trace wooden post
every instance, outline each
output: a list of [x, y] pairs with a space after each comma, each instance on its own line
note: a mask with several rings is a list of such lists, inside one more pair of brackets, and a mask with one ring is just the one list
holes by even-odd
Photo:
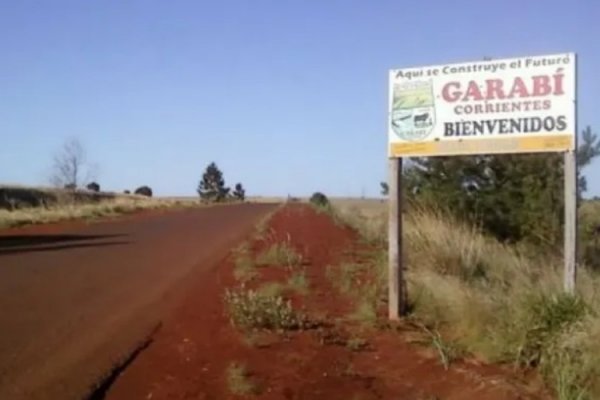
[[576, 151], [567, 151], [564, 155], [564, 186], [565, 192], [564, 209], [564, 264], [564, 290], [572, 295], [575, 291], [577, 251], [577, 168]]
[[578, 176], [577, 159], [578, 137], [578, 123], [577, 84], [577, 59], [575, 55], [575, 79], [574, 110], [575, 121], [574, 122], [574, 150], [567, 151], [564, 155], [564, 192], [565, 196], [564, 203], [564, 289], [566, 293], [574, 294], [576, 289], [576, 282], [578, 253], [577, 249], [578, 243], [577, 237], [578, 231], [578, 220], [577, 216], [578, 206]]
[[388, 297], [389, 303], [389, 318], [396, 321], [405, 311], [405, 295], [403, 275], [402, 248], [402, 188], [401, 184], [402, 172], [402, 158], [389, 158], [389, 205], [388, 224], [389, 228], [388, 239], [389, 274], [388, 279], [389, 293]]

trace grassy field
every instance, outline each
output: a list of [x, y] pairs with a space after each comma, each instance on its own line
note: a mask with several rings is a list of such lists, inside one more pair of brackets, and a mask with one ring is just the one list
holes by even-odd
[[[430, 334], [445, 355], [468, 353], [488, 361], [514, 364], [523, 367], [536, 367], [560, 400], [600, 399], [600, 275], [585, 268], [579, 270], [577, 296], [570, 296], [562, 293], [562, 260], [540, 253], [534, 248], [517, 248], [504, 245], [473, 228], [437, 211], [413, 209], [404, 216], [405, 255], [407, 266], [406, 274], [411, 312], [409, 318], [420, 323]], [[387, 271], [385, 248], [387, 222], [386, 205], [380, 201], [346, 201], [333, 201], [335, 216], [359, 230], [366, 241], [376, 244], [382, 250], [372, 258], [378, 286], [373, 291], [385, 294]], [[594, 213], [586, 209], [582, 214]]]

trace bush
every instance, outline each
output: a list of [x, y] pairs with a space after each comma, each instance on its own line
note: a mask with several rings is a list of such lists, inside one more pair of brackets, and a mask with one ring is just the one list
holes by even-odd
[[305, 318], [294, 310], [290, 301], [285, 301], [281, 296], [270, 296], [258, 293], [251, 290], [243, 290], [235, 291], [227, 290], [225, 294], [225, 302], [228, 310], [231, 323], [237, 327], [247, 329], [263, 329], [290, 330], [302, 328], [305, 324]]
[[314, 192], [310, 199], [310, 203], [318, 207], [329, 207], [330, 203], [327, 197], [327, 196], [320, 192]]
[[86, 187], [87, 190], [95, 192], [100, 192], [100, 186], [99, 184], [95, 182], [90, 182]]
[[138, 188], [137, 188], [134, 193], [137, 195], [140, 195], [148, 197], [152, 197], [153, 193], [151, 188], [147, 186], [142, 186]]
[[125, 189], [124, 194], [130, 195], [128, 194], [131, 194], [130, 190], [126, 190]]

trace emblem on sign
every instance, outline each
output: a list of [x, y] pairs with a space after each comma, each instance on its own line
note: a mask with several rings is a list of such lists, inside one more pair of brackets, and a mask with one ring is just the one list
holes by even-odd
[[394, 84], [392, 112], [391, 119], [392, 130], [401, 138], [408, 141], [417, 141], [425, 139], [432, 131], [435, 124], [435, 111], [432, 82], [430, 81], [415, 81]]

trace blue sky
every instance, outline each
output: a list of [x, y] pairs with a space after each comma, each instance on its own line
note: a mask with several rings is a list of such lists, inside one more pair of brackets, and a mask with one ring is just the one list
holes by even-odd
[[[386, 178], [386, 141], [387, 73], [388, 69], [474, 60], [575, 51], [579, 57], [579, 124], [600, 132], [599, 102], [600, 86], [600, 2], [593, 0], [415, 1], [267, 0], [175, 1], [129, 0], [63, 1], [0, 0], [0, 183], [46, 184], [53, 155], [68, 137], [78, 137], [87, 149], [89, 160], [98, 164], [98, 180], [104, 189], [121, 191], [148, 184], [160, 195], [193, 195], [206, 164], [216, 160], [229, 184], [242, 181], [251, 195], [304, 195], [320, 189], [331, 195], [378, 195], [380, 181]], [[589, 195], [600, 194], [600, 160], [587, 169]]]

